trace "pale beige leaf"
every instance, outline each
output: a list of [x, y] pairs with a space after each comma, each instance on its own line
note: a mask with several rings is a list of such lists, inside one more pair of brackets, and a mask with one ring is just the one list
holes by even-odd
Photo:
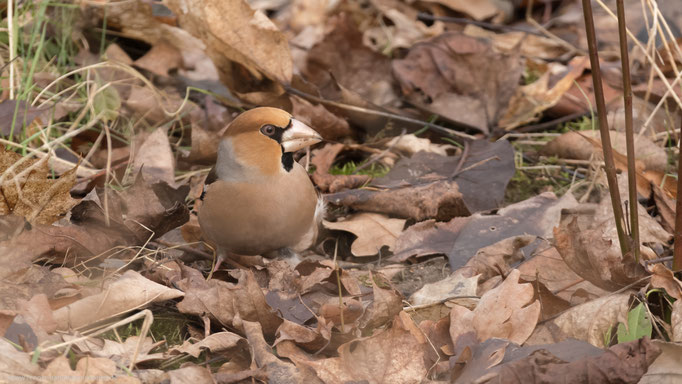
[[394, 219], [380, 214], [372, 213], [359, 213], [348, 217], [342, 221], [333, 222], [323, 221], [324, 226], [329, 229], [346, 231], [352, 233], [358, 237], [353, 243], [351, 247], [351, 252], [356, 256], [371, 256], [376, 255], [383, 246], [388, 246], [389, 250], [393, 249], [396, 241], [402, 231], [405, 223], [405, 219]]
[[463, 334], [469, 331], [475, 331], [479, 340], [483, 341], [494, 337], [506, 339], [518, 344], [523, 344], [533, 331], [538, 321], [541, 307], [539, 301], [533, 301], [534, 291], [531, 284], [518, 284], [520, 272], [514, 268], [500, 285], [484, 294], [476, 308], [472, 311], [460, 306], [454, 306], [450, 316], [450, 333], [453, 343]]
[[66, 330], [78, 328], [133, 310], [142, 308], [152, 303], [165, 301], [184, 296], [184, 292], [163, 286], [145, 278], [136, 271], [128, 270], [117, 280], [108, 285], [102, 293], [84, 298], [57, 310], [53, 314], [59, 330]]
[[543, 323], [536, 329], [527, 341], [528, 345], [549, 344], [562, 341], [571, 338], [586, 341], [598, 347], [604, 347], [607, 334], [612, 327], [619, 322], [627, 323], [627, 317], [631, 292], [626, 292], [605, 296], [571, 308], [554, 319]]

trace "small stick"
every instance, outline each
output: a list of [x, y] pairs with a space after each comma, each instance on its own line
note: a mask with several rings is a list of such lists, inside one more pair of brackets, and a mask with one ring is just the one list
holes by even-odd
[[583, 9], [592, 75], [595, 100], [597, 108], [600, 133], [605, 165], [605, 171], [614, 214], [621, 252], [624, 256], [630, 249], [623, 227], [624, 218], [617, 180], [616, 171], [609, 131], [605, 102], [595, 31], [591, 2], [590, 0], [582, 0]]
[[[364, 113], [375, 116], [379, 116], [418, 125], [426, 126], [442, 134], [453, 136], [457, 136], [464, 139], [473, 140], [477, 138], [471, 135], [431, 123], [388, 112], [365, 108], [338, 102], [324, 99], [298, 90], [289, 86], [284, 86], [287, 92], [303, 98], [320, 104], [333, 106], [341, 109]], [[476, 130], [478, 129], [466, 123], [458, 122], [454, 122], [458, 127], [471, 130]]]

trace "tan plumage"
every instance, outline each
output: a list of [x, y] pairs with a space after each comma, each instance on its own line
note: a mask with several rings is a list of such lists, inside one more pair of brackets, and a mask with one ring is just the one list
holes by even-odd
[[294, 151], [319, 142], [321, 138], [315, 131], [294, 119], [285, 111], [274, 108], [257, 108], [240, 114], [229, 126], [219, 144], [217, 164], [207, 178], [203, 204], [199, 211], [198, 217], [205, 239], [216, 247], [220, 261], [231, 254], [248, 255], [257, 255], [283, 248], [296, 248], [312, 238], [318, 224], [319, 212], [318, 196], [304, 168], [292, 160]]

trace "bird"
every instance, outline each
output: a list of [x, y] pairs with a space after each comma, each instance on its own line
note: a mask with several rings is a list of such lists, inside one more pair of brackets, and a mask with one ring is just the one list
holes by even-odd
[[322, 138], [317, 132], [284, 110], [270, 107], [259, 107], [241, 113], [228, 126], [218, 144], [216, 163], [207, 176], [201, 197], [202, 203], [198, 213], [198, 220], [204, 239], [215, 248], [217, 259], [213, 272], [217, 270], [221, 263], [232, 255], [247, 256], [264, 255], [284, 249], [300, 252], [312, 245], [324, 213], [324, 204], [303, 166], [294, 160], [294, 152], [320, 142]]

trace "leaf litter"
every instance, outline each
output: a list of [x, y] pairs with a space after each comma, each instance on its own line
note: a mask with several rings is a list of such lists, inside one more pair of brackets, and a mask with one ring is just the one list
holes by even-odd
[[[578, 3], [567, 0], [532, 8], [512, 1], [427, 1], [415, 3], [386, 0], [358, 2], [172, 0], [164, 3], [138, 1], [83, 5], [16, 3], [15, 15], [28, 23], [7, 20], [16, 39], [1, 53], [4, 64], [0, 108], [0, 277], [1, 381], [37, 381], [69, 376], [84, 382], [271, 382], [275, 383], [566, 382], [672, 382], [679, 373], [682, 281], [660, 258], [670, 254], [674, 224], [676, 129], [679, 125], [679, 94], [665, 89], [678, 75], [664, 48], [657, 47], [664, 62], [651, 62], [635, 43], [633, 47], [637, 168], [642, 259], [621, 255], [601, 162], [601, 143], [592, 130], [594, 91]], [[326, 202], [327, 212], [314, 245], [302, 252], [232, 258], [213, 273], [214, 251], [203, 239], [196, 217], [204, 182], [217, 157], [219, 139], [236, 115], [253, 106], [281, 107], [318, 131], [326, 140], [296, 157]], [[604, 80], [620, 182], [627, 179], [618, 57], [603, 55]], [[595, 15], [604, 47], [615, 47], [611, 29], [616, 20], [601, 8]], [[628, 26], [647, 28], [637, 2], [628, 0]], [[659, 21], [682, 28], [682, 17], [669, 11], [671, 1], [652, 1], [669, 16]]]

